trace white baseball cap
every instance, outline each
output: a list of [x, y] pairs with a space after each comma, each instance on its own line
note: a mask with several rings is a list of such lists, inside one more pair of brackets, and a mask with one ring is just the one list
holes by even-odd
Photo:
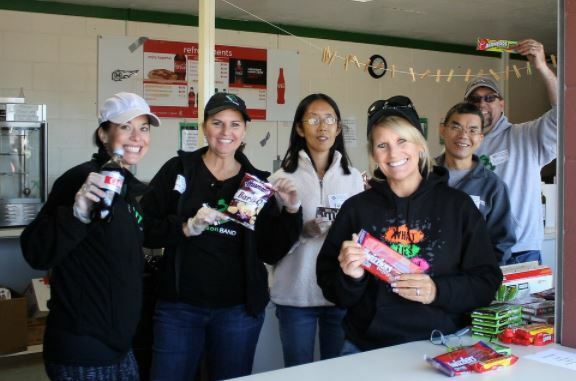
[[155, 114], [151, 113], [150, 108], [146, 101], [137, 94], [125, 92], [120, 92], [107, 99], [100, 109], [98, 118], [99, 124], [108, 121], [118, 124], [124, 124], [137, 117], [143, 115], [147, 115], [149, 118], [150, 124], [154, 126], [160, 126], [161, 123], [159, 118]]

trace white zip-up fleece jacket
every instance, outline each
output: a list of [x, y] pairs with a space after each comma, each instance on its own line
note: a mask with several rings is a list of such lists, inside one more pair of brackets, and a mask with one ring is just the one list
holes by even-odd
[[[325, 236], [313, 238], [305, 238], [301, 235], [299, 240], [294, 245], [286, 256], [274, 266], [273, 270], [271, 292], [271, 299], [275, 304], [298, 307], [331, 306], [334, 305], [325, 299], [316, 281], [316, 262], [318, 253], [324, 241]], [[303, 149], [299, 154], [299, 161], [297, 170], [293, 173], [287, 173], [281, 168], [270, 177], [271, 182], [279, 178], [289, 178], [295, 182], [302, 202], [303, 216], [304, 223], [316, 217], [316, 210], [317, 206], [330, 207], [329, 196], [336, 196], [342, 201], [364, 190], [361, 174], [356, 168], [349, 167], [351, 174], [345, 175], [340, 164], [341, 156], [340, 152], [336, 151], [331, 164], [323, 179], [319, 179], [310, 159]], [[281, 207], [281, 199], [277, 198]]]
[[512, 247], [512, 253], [530, 250], [540, 250], [544, 234], [540, 203], [541, 205], [540, 169], [556, 157], [557, 133], [557, 106], [553, 108], [540, 117], [532, 121], [518, 124], [511, 124], [505, 115], [501, 116], [494, 129], [486, 135], [476, 153], [484, 165], [495, 172], [508, 186], [512, 213], [516, 228], [515, 232], [517, 240], [516, 244]]

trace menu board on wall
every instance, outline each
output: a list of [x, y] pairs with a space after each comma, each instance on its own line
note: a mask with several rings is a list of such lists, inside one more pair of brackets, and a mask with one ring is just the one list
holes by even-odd
[[[143, 96], [151, 106], [152, 111], [162, 118], [198, 118], [198, 97], [199, 81], [198, 58], [198, 43], [193, 43], [146, 39], [136, 52], [127, 45], [135, 39], [107, 37], [99, 40], [99, 55], [107, 57], [101, 66], [117, 67], [129, 55], [131, 62], [130, 69], [139, 74], [133, 76], [130, 89], [124, 90], [137, 92]], [[253, 120], [291, 121], [299, 99], [299, 59], [297, 52], [271, 49], [264, 49], [215, 45], [215, 91], [235, 94], [241, 97], [246, 103], [249, 113]], [[112, 88], [116, 90], [123, 85], [118, 81], [111, 81], [106, 69], [99, 71], [99, 103], [116, 92], [107, 91]], [[134, 55], [142, 56], [140, 67], [134, 67]], [[140, 91], [134, 90], [134, 81], [140, 82]], [[110, 65], [110, 59], [119, 63]], [[108, 51], [108, 47], [114, 47], [113, 51]]]
[[[149, 103], [153, 111], [161, 117], [178, 117], [197, 118], [198, 107], [197, 103], [198, 77], [198, 44], [156, 40], [149, 40], [144, 43], [144, 97]], [[266, 119], [266, 98], [267, 86], [266, 82], [267, 58], [267, 51], [263, 49], [246, 48], [216, 45], [215, 50], [215, 92], [224, 92], [236, 94], [246, 102], [250, 116], [254, 119]]]

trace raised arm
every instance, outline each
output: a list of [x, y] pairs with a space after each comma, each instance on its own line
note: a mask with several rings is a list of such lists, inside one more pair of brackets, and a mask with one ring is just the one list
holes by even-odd
[[558, 81], [556, 75], [550, 68], [546, 62], [546, 59], [543, 45], [538, 41], [531, 39], [527, 39], [519, 42], [516, 51], [527, 58], [531, 64], [540, 74], [544, 81], [550, 102], [553, 107], [557, 106], [558, 98]]

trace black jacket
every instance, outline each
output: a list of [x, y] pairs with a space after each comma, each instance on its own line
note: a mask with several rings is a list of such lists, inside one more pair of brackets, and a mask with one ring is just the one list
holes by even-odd
[[[171, 159], [163, 166], [150, 183], [151, 191], [144, 196], [141, 202], [145, 216], [146, 246], [152, 248], [165, 247], [165, 252], [159, 282], [159, 298], [171, 301], [186, 301], [186, 295], [181, 294], [180, 285], [180, 276], [186, 276], [186, 268], [181, 267], [180, 256], [190, 251], [187, 244], [188, 240], [183, 233], [182, 226], [196, 211], [184, 212], [183, 207], [191, 187], [187, 186], [183, 194], [175, 190], [177, 176], [183, 176], [187, 185], [193, 182], [196, 176], [197, 163], [202, 160], [202, 156], [207, 150], [207, 146], [193, 152], [179, 151], [178, 156]], [[297, 240], [302, 229], [302, 211], [292, 214], [278, 208], [275, 198], [272, 196], [258, 215], [254, 231], [246, 229], [244, 233], [243, 249], [244, 267], [246, 283], [246, 311], [254, 315], [262, 312], [269, 301], [267, 271], [262, 262], [273, 264], [283, 257]], [[255, 169], [242, 152], [236, 152], [235, 159], [241, 164], [244, 171], [265, 181], [270, 173]]]
[[[435, 166], [434, 172], [422, 181], [418, 189], [409, 197], [400, 198], [393, 193], [386, 181], [371, 181], [372, 188], [348, 199], [342, 206], [319, 254], [317, 262], [317, 280], [327, 299], [348, 309], [344, 322], [346, 337], [360, 348], [366, 350], [429, 338], [432, 329], [438, 329], [447, 334], [465, 326], [469, 321], [469, 313], [475, 308], [487, 305], [491, 302], [502, 279], [502, 275], [482, 217], [468, 195], [447, 185], [447, 170]], [[342, 272], [337, 258], [343, 241], [351, 239], [352, 233], [357, 233], [362, 229], [366, 230], [405, 256], [420, 261], [436, 284], [437, 292], [435, 301], [428, 305], [407, 300], [392, 292], [390, 286], [367, 272], [361, 280], [355, 280]]]
[[[25, 259], [34, 269], [52, 269], [50, 281], [51, 297], [49, 304], [50, 311], [47, 322], [47, 331], [64, 331], [74, 335], [89, 336], [99, 340], [119, 355], [125, 354], [130, 350], [132, 338], [138, 324], [142, 298], [143, 244], [143, 228], [141, 210], [135, 198], [144, 192], [146, 186], [126, 172], [124, 197], [118, 197], [115, 203], [111, 222], [95, 221], [89, 224], [84, 224], [74, 217], [72, 208], [75, 194], [84, 182], [90, 172], [96, 172], [110, 157], [104, 152], [98, 152], [92, 159], [69, 170], [56, 180], [46, 203], [34, 221], [23, 231], [20, 240]], [[59, 353], [45, 353], [45, 357], [59, 360]], [[79, 359], [65, 358], [66, 363], [77, 363]], [[95, 354], [93, 364], [100, 364]], [[103, 362], [108, 362], [110, 357], [107, 353]], [[69, 348], [68, 354], [75, 352]]]

